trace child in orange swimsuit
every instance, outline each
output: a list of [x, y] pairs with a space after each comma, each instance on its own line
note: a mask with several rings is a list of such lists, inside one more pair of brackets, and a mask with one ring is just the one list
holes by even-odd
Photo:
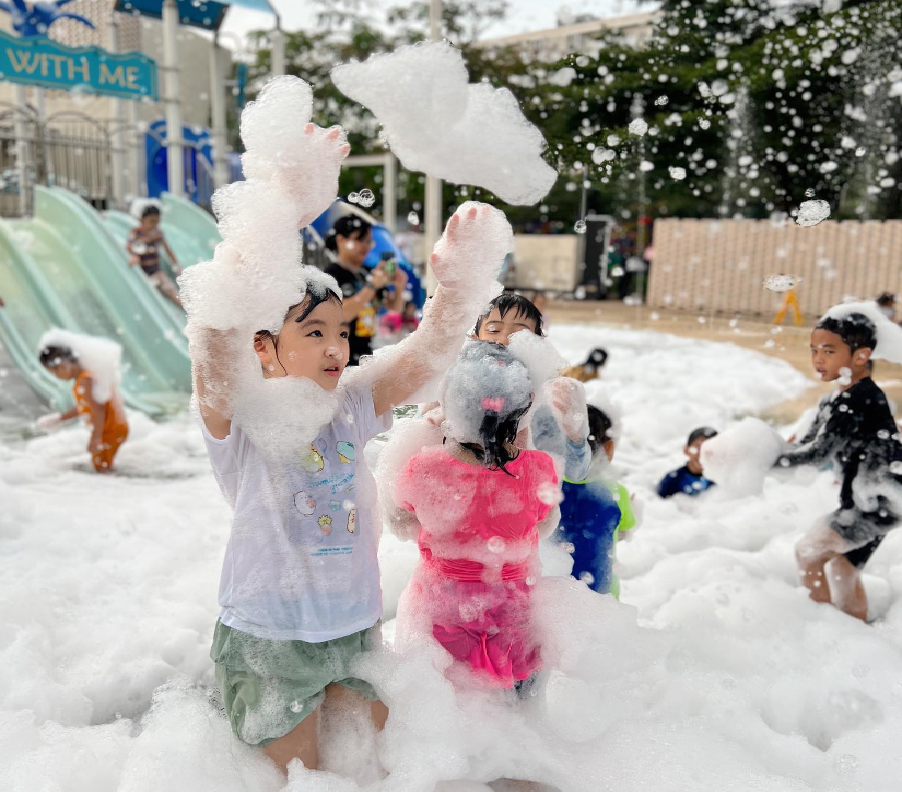
[[115, 455], [128, 436], [128, 425], [123, 404], [118, 393], [120, 347], [112, 341], [52, 329], [42, 340], [39, 359], [43, 366], [60, 380], [74, 380], [73, 393], [76, 406], [64, 413], [45, 417], [39, 424], [45, 428], [82, 416], [92, 428], [88, 448], [96, 472], [109, 472], [112, 468]]

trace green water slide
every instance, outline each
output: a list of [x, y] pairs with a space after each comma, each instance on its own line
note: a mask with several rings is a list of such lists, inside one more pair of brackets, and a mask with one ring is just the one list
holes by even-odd
[[[35, 194], [35, 218], [5, 222], [4, 244], [9, 247], [12, 276], [18, 282], [25, 312], [33, 305], [34, 320], [10, 312], [1, 339], [40, 396], [56, 401], [55, 391], [48, 392], [45, 374], [22, 363], [30, 349], [33, 356], [39, 334], [53, 323], [68, 329], [115, 339], [123, 346], [122, 392], [127, 404], [154, 415], [183, 407], [190, 391], [190, 370], [186, 341], [181, 331], [184, 319], [168, 309], [161, 297], [141, 273], [127, 266], [127, 255], [93, 209], [80, 198], [60, 188], [37, 188]], [[3, 292], [7, 276], [4, 271], [0, 285], [0, 293], [9, 304], [10, 300]]]
[[65, 411], [72, 403], [71, 388], [45, 370], [37, 360], [38, 342], [49, 326], [74, 326], [74, 321], [65, 308], [55, 297], [53, 290], [22, 250], [28, 247], [30, 237], [22, 237], [7, 222], [0, 220], [0, 294], [6, 305], [0, 309], [0, 341], [33, 390], [56, 410]]
[[214, 218], [201, 208], [187, 199], [163, 193], [163, 229], [175, 253], [183, 267], [211, 259], [216, 245], [222, 241]]

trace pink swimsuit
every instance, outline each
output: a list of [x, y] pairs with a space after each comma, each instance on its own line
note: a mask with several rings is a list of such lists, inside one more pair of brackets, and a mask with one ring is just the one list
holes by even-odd
[[459, 461], [440, 447], [426, 449], [409, 461], [397, 485], [403, 506], [415, 514], [421, 526], [419, 541], [422, 562], [413, 576], [411, 593], [431, 617], [433, 637], [454, 657], [506, 688], [518, 681], [527, 678], [540, 667], [539, 648], [531, 633], [529, 604], [531, 584], [538, 575], [538, 524], [547, 517], [554, 503], [557, 481], [551, 457], [543, 452], [523, 449], [506, 467], [512, 475]]

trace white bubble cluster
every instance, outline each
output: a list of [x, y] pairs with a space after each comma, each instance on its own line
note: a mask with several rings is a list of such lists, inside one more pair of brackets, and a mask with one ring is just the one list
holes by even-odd
[[447, 42], [424, 42], [335, 67], [330, 74], [335, 84], [345, 95], [369, 108], [381, 123], [385, 140], [407, 169], [419, 171], [456, 183], [484, 187], [511, 204], [532, 205], [548, 193], [557, 178], [557, 172], [541, 158], [546, 143], [539, 129], [525, 119], [515, 96], [506, 88], [496, 88], [486, 82], [470, 84], [467, 69], [460, 52]]
[[827, 201], [814, 199], [805, 201], [800, 205], [796, 219], [796, 223], [801, 226], [809, 227], [817, 225], [830, 216], [830, 206]]
[[763, 280], [763, 285], [767, 290], [775, 292], [786, 292], [793, 288], [797, 285], [802, 282], [802, 278], [797, 276], [782, 274], [775, 274], [769, 276]]
[[631, 121], [628, 128], [631, 134], [639, 136], [644, 136], [648, 130], [648, 123], [642, 118], [636, 118]]
[[681, 167], [673, 166], [669, 166], [669, 172], [672, 179], [678, 180], [682, 180], [686, 178], [687, 172], [685, 168]]

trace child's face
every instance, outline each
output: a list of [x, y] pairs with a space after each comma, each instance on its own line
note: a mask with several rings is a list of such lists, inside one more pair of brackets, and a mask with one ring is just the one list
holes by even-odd
[[337, 242], [339, 258], [344, 262], [359, 267], [363, 265], [363, 263], [373, 246], [373, 241], [372, 232], [368, 231], [366, 235], [359, 239], [351, 237], [338, 237]]
[[143, 217], [141, 220], [141, 227], [148, 231], [156, 229], [159, 225], [161, 219], [160, 215], [153, 214]]
[[70, 361], [62, 361], [53, 367], [47, 366], [48, 371], [61, 380], [71, 380], [77, 377], [81, 370], [80, 366]]
[[702, 446], [709, 438], [702, 437], [697, 439], [692, 443], [684, 447], [684, 453], [688, 458], [688, 466], [690, 471], [696, 475], [701, 475], [704, 469], [701, 462], [700, 451]]
[[275, 342], [270, 338], [256, 340], [254, 346], [263, 367], [265, 377], [305, 377], [314, 381], [326, 390], [334, 390], [349, 359], [349, 324], [344, 320], [341, 305], [332, 299], [318, 305], [300, 322], [296, 321], [303, 311], [303, 304], [289, 313]]
[[476, 337], [480, 340], [492, 342], [507, 346], [511, 335], [520, 331], [525, 330], [536, 334], [536, 325], [534, 321], [514, 310], [510, 310], [502, 317], [499, 309], [495, 306], [482, 323]]
[[810, 349], [813, 367], [821, 379], [825, 381], [834, 381], [842, 377], [844, 369], [854, 372], [866, 369], [872, 350], [860, 349], [853, 354], [851, 348], [842, 339], [839, 335], [823, 329], [816, 329], [812, 332]]

